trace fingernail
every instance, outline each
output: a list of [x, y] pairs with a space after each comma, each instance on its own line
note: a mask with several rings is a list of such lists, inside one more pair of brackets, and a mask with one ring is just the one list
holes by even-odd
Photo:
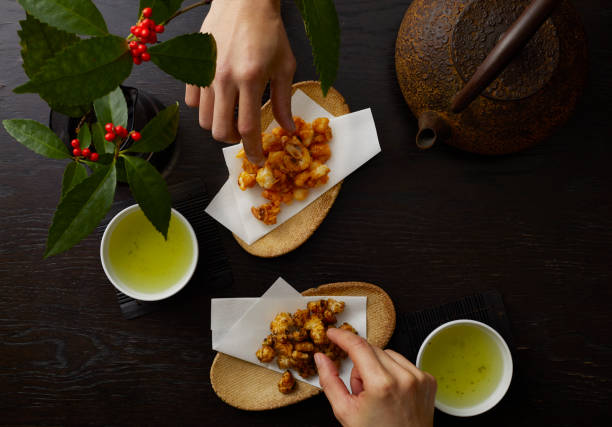
[[314, 360], [317, 366], [321, 363], [321, 353], [315, 353], [314, 356]]

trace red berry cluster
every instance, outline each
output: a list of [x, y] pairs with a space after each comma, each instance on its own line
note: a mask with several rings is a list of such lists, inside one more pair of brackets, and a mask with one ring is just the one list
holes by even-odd
[[89, 148], [80, 149], [80, 143], [79, 139], [74, 138], [71, 142], [71, 146], [74, 148], [72, 152], [75, 157], [82, 157], [90, 160], [95, 163], [99, 157], [98, 153], [91, 152]]
[[122, 139], [126, 138], [128, 135], [135, 141], [141, 140], [141, 135], [139, 132], [135, 131], [128, 132], [123, 126], [117, 125], [119, 126], [114, 126], [113, 123], [107, 123], [105, 126], [106, 133], [104, 137], [108, 142], [114, 142], [116, 139], [118, 137]]
[[157, 25], [153, 19], [150, 19], [152, 15], [152, 10], [149, 6], [142, 10], [142, 16], [136, 25], [131, 27], [131, 33], [138, 39], [129, 42], [129, 47], [135, 64], [140, 65], [143, 61], [146, 62], [152, 58], [147, 51], [146, 43], [157, 43], [157, 33], [162, 33], [166, 30], [163, 25]]

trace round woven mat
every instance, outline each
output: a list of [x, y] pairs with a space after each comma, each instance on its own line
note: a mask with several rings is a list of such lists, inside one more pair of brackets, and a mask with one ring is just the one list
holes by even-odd
[[[266, 258], [276, 257], [288, 253], [301, 245], [310, 237], [323, 221], [337, 197], [341, 186], [340, 182], [310, 204], [299, 213], [249, 246], [235, 234], [234, 237], [243, 249], [253, 255]], [[299, 89], [333, 115], [338, 116], [349, 113], [349, 108], [341, 94], [333, 88], [329, 89], [327, 96], [323, 97], [319, 82], [313, 81], [296, 82], [292, 87], [292, 93]], [[262, 106], [261, 119], [262, 130], [266, 128], [274, 119], [270, 99]]]
[[[218, 352], [213, 362], [210, 371], [211, 384], [215, 392], [224, 402], [239, 409], [257, 411], [277, 408], [296, 403], [318, 394], [321, 390], [311, 385], [298, 380], [293, 392], [286, 395], [279, 392], [277, 386], [281, 374], [268, 369]], [[389, 342], [395, 328], [396, 316], [393, 304], [388, 294], [378, 286], [372, 284], [360, 282], [342, 282], [324, 285], [301, 292], [305, 296], [327, 295], [332, 296], [367, 296], [367, 341], [373, 345], [382, 348]]]

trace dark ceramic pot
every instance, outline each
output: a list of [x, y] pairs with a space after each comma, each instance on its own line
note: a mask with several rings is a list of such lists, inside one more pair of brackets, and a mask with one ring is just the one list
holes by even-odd
[[[162, 102], [147, 92], [136, 88], [125, 86], [120, 86], [123, 92], [128, 106], [128, 123], [127, 127], [128, 131], [135, 130], [141, 131], [149, 121], [165, 108]], [[147, 160], [166, 178], [173, 168], [178, 158], [179, 148], [176, 140], [162, 151], [153, 153], [132, 153]], [[55, 132], [71, 151], [70, 141], [76, 137], [75, 131], [80, 119], [67, 116], [63, 114], [51, 110], [49, 122], [49, 127]], [[130, 139], [120, 148], [124, 149], [129, 147], [134, 142]], [[95, 121], [95, 117], [92, 115], [90, 122]], [[95, 151], [92, 144], [92, 151]]]

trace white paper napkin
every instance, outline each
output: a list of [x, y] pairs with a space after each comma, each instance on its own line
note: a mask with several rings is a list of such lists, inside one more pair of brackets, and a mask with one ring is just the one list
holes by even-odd
[[[301, 116], [307, 123], [319, 117], [329, 117], [333, 135], [330, 145], [333, 154], [326, 164], [331, 170], [327, 185], [309, 190], [309, 196], [303, 201], [295, 201], [289, 205], [283, 204], [275, 225], [267, 225], [255, 218], [251, 212], [251, 206], [260, 206], [268, 201], [261, 196], [262, 190], [258, 185], [245, 191], [240, 190], [237, 184], [237, 180], [240, 173], [242, 161], [235, 157], [242, 147], [242, 143], [227, 147], [223, 151], [229, 174], [228, 180], [206, 208], [206, 212], [248, 244], [253, 243], [298, 213], [324, 193], [344, 179], [362, 165], [381, 151], [371, 110], [367, 109], [337, 117], [330, 114], [301, 90], [297, 90], [292, 97], [292, 112], [294, 116]], [[266, 131], [278, 126], [277, 122], [273, 121]]]
[[[283, 372], [276, 364], [275, 360], [270, 363], [261, 363], [255, 356], [256, 351], [260, 348], [262, 340], [270, 334], [269, 324], [276, 315], [281, 312], [287, 312], [292, 313], [299, 309], [305, 308], [308, 301], [329, 298], [324, 296], [304, 297], [280, 277], [260, 298], [211, 299], [211, 324], [213, 349], [218, 351], [273, 370], [279, 372]], [[345, 302], [345, 310], [337, 316], [337, 325], [347, 322], [357, 330], [360, 336], [367, 338], [367, 326], [366, 319], [367, 297], [351, 296], [332, 296], [331, 298]], [[350, 390], [350, 375], [353, 365], [352, 361], [348, 358], [341, 363], [340, 377]], [[294, 371], [295, 378], [320, 388], [318, 375], [307, 379], [303, 379]]]

